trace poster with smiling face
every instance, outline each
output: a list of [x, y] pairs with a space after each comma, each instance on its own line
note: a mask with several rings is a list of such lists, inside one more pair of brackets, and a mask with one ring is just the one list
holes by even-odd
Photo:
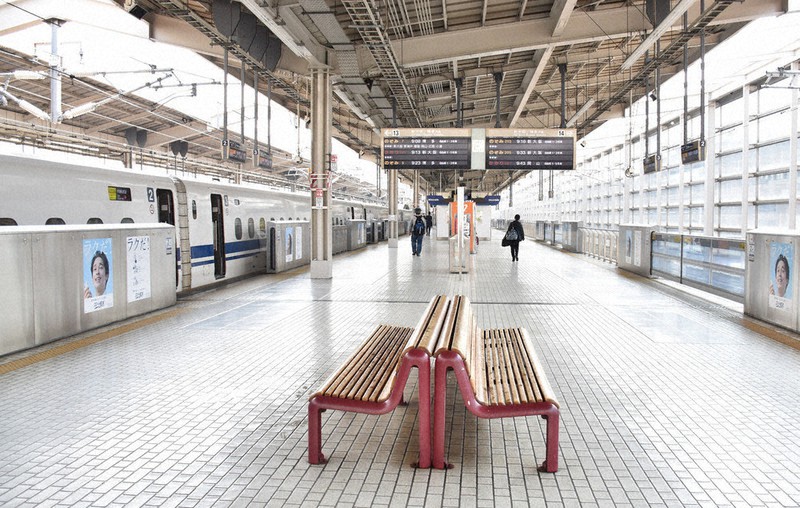
[[769, 307], [784, 311], [791, 311], [792, 288], [791, 269], [793, 265], [793, 245], [790, 243], [770, 242], [770, 273], [769, 296]]
[[84, 314], [107, 308], [113, 307], [112, 244], [112, 238], [83, 239], [83, 289], [82, 294], [84, 302]]

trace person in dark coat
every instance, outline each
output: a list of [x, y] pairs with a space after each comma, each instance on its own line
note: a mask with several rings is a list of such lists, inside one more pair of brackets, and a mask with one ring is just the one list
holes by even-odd
[[511, 252], [512, 257], [512, 261], [518, 261], [519, 243], [524, 240], [524, 230], [522, 225], [520, 221], [520, 215], [516, 214], [513, 221], [509, 224], [507, 232], [512, 230], [512, 229], [516, 231], [517, 235], [517, 240], [509, 240], [509, 244]]
[[426, 227], [426, 233], [429, 237], [432, 228], [433, 222], [432, 214], [429, 211], [425, 217]]
[[411, 235], [412, 251], [412, 255], [417, 256], [421, 256], [422, 242], [425, 235], [426, 229], [425, 219], [423, 217], [420, 208], [415, 208], [415, 219], [412, 225]]

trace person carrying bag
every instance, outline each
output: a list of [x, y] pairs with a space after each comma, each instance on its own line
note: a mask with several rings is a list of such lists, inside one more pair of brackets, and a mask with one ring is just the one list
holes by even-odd
[[521, 223], [519, 221], [520, 215], [516, 214], [514, 220], [510, 224], [501, 242], [501, 246], [510, 246], [511, 248], [512, 262], [518, 261], [519, 243], [524, 240], [524, 230]]

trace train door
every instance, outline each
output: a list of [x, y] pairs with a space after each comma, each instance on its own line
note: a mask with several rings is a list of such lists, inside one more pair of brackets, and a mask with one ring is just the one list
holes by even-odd
[[213, 247], [215, 274], [215, 278], [221, 278], [225, 276], [225, 249], [224, 222], [223, 217], [224, 211], [222, 195], [217, 194], [211, 194], [212, 223]]
[[[173, 195], [172, 191], [168, 189], [156, 189], [156, 198], [158, 210], [158, 223], [167, 223], [174, 226], [175, 224], [175, 211]], [[179, 265], [177, 262], [175, 271], [176, 281], [176, 288], [179, 281]]]

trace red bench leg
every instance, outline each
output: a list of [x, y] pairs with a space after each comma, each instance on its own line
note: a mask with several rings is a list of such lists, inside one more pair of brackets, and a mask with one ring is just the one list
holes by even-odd
[[444, 469], [450, 467], [445, 461], [444, 455], [445, 433], [445, 421], [447, 372], [448, 368], [443, 361], [438, 359], [435, 363], [434, 398], [434, 412], [433, 451], [433, 467], [437, 469]]
[[558, 446], [559, 424], [559, 409], [554, 407], [550, 412], [542, 417], [547, 421], [546, 440], [546, 461], [540, 466], [539, 471], [548, 472], [556, 472], [558, 469]]
[[426, 353], [416, 351], [408, 352], [408, 356], [417, 357], [419, 412], [419, 462], [414, 465], [420, 468], [431, 468], [431, 415], [430, 392], [430, 359]]
[[327, 461], [322, 453], [321, 446], [321, 413], [323, 410], [318, 404], [315, 398], [309, 402], [308, 411], [309, 430], [308, 445], [308, 460], [310, 464], [315, 464], [326, 463]]

